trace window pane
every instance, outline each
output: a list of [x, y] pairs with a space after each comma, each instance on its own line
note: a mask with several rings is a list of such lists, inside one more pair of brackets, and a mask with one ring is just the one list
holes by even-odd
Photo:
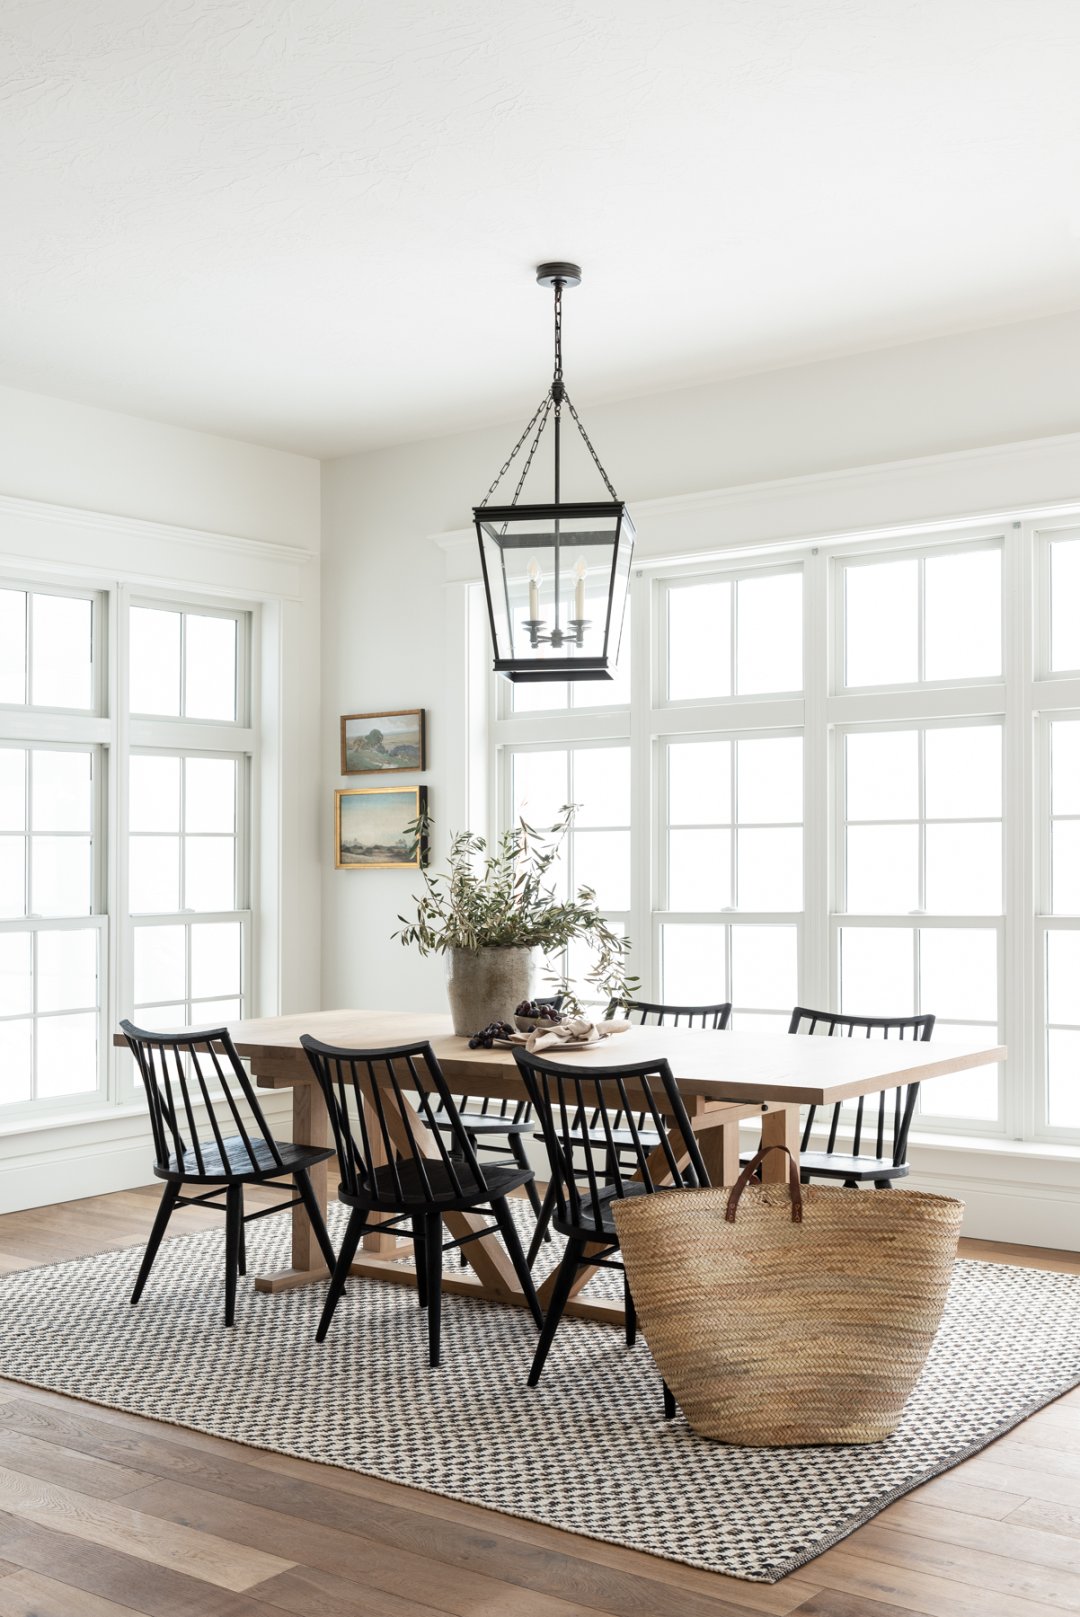
[[26, 810], [25, 789], [26, 763], [26, 751], [20, 748], [0, 748], [0, 831], [21, 831], [25, 829]]
[[1055, 931], [1047, 932], [1046, 941], [1047, 969], [1047, 1020], [1053, 1023], [1062, 1023], [1080, 1026], [1080, 931]]
[[1080, 820], [1064, 820], [1053, 825], [1051, 839], [1052, 881], [1052, 908], [1056, 914], [1080, 914]]
[[187, 758], [185, 762], [185, 829], [189, 832], [234, 833], [236, 828], [236, 762], [231, 759]]
[[90, 601], [58, 596], [34, 594], [31, 599], [32, 634], [31, 700], [34, 705], [84, 709], [92, 707], [91, 651], [92, 647], [92, 605]]
[[232, 910], [236, 905], [234, 845], [233, 838], [213, 837], [187, 837], [185, 841], [185, 908], [200, 911]]
[[974, 727], [929, 728], [925, 735], [926, 785], [926, 814], [931, 818], [1000, 817], [1002, 799], [1001, 728], [996, 724]]
[[848, 827], [846, 841], [846, 909], [853, 914], [905, 914], [919, 907], [918, 859], [919, 855], [918, 827], [913, 825], [865, 825]]
[[802, 646], [802, 574], [796, 572], [738, 580], [736, 587], [736, 688], [740, 695], [803, 690]]
[[586, 886], [595, 890], [597, 906], [602, 910], [628, 910], [630, 906], [630, 835], [628, 831], [576, 832], [573, 839], [575, 888]]
[[732, 970], [732, 1002], [741, 1008], [764, 1010], [790, 1010], [798, 1001], [797, 932], [794, 926], [735, 925], [731, 930]]
[[179, 838], [175, 836], [133, 836], [129, 843], [129, 902], [131, 912], [138, 914], [171, 913], [180, 910], [179, 871]]
[[76, 916], [89, 914], [91, 910], [91, 846], [89, 837], [73, 836], [33, 836], [32, 841], [31, 868], [31, 913], [44, 917]]
[[236, 620], [185, 613], [185, 717], [198, 719], [232, 721], [236, 719]]
[[1, 835], [0, 840], [0, 918], [10, 919], [26, 915], [25, 869], [25, 839], [21, 836]]
[[671, 587], [668, 592], [668, 697], [672, 701], [731, 696], [731, 584], [723, 580], [686, 586]]
[[914, 932], [911, 928], [867, 927], [843, 927], [841, 932], [841, 1008], [846, 1014], [876, 1017], [896, 1017], [914, 1015]]
[[1001, 552], [995, 549], [926, 557], [925, 566], [925, 679], [932, 680], [987, 677], [1001, 674]]
[[[627, 601], [620, 645], [619, 657], [612, 679], [596, 681], [574, 681], [570, 687], [570, 698], [574, 709], [628, 705], [631, 698], [631, 652], [630, 605]], [[615, 624], [612, 628], [613, 644], [615, 639]], [[565, 699], [558, 705], [565, 706]]]
[[1002, 906], [1002, 875], [1001, 828], [999, 824], [952, 823], [926, 826], [926, 909], [941, 914], [999, 914]]
[[[602, 1015], [607, 1010], [608, 996], [599, 992], [596, 985], [588, 981], [588, 975], [596, 966], [596, 953], [584, 940], [578, 939], [571, 942], [566, 952], [566, 968], [572, 990], [588, 1010]], [[625, 928], [615, 921], [611, 928], [620, 936], [625, 934]]]
[[1080, 721], [1056, 721], [1051, 723], [1051, 769], [1052, 783], [1051, 812], [1056, 815], [1080, 815]]
[[182, 1000], [186, 997], [185, 931], [182, 925], [139, 927], [135, 933], [134, 966], [134, 1000], [136, 1005]]
[[918, 680], [918, 562], [914, 558], [897, 561], [845, 567], [845, 683], [850, 686], [910, 683]]
[[37, 1009], [44, 1012], [93, 1008], [97, 1005], [97, 973], [98, 935], [96, 930], [39, 931], [37, 935]]
[[846, 807], [849, 820], [916, 820], [919, 812], [919, 772], [917, 731], [850, 733], [846, 736]]
[[728, 740], [669, 744], [668, 751], [669, 824], [727, 824], [731, 818], [731, 744]]
[[237, 999], [219, 999], [192, 1003], [191, 1018], [193, 1026], [209, 1027], [226, 1025], [240, 1020], [242, 1015], [241, 1002]]
[[608, 747], [604, 748], [578, 748], [572, 753], [573, 797], [579, 808], [575, 823], [579, 826], [626, 826], [630, 820], [630, 747]]
[[239, 923], [213, 923], [191, 925], [191, 993], [193, 998], [206, 998], [239, 995], [241, 984], [241, 927]]
[[725, 829], [707, 830], [672, 830], [669, 835], [669, 881], [668, 908], [678, 911], [718, 910], [730, 907], [732, 903], [731, 872], [730, 865], [731, 833]]
[[0, 1017], [16, 1016], [28, 1013], [32, 1010], [31, 951], [31, 933], [0, 933]]
[[[1080, 1030], [1049, 1029], [1047, 1037], [1048, 1121], [1052, 1127], [1080, 1128]], [[3, 1033], [3, 1024], [0, 1024], [0, 1039]]]
[[133, 606], [129, 615], [130, 709], [135, 713], [177, 717], [180, 713], [180, 661], [181, 615], [177, 612]]
[[31, 773], [32, 783], [32, 827], [36, 831], [81, 832], [89, 833], [91, 829], [91, 758], [89, 752], [47, 751], [35, 749], [32, 755]]
[[98, 1086], [97, 1059], [97, 1016], [93, 1013], [40, 1018], [36, 1024], [37, 1062], [37, 1095], [47, 1097], [93, 1092]]
[[0, 588], [0, 703], [22, 705], [26, 703], [26, 597], [23, 592]]
[[513, 757], [512, 798], [511, 812], [515, 821], [520, 817], [535, 828], [547, 828], [557, 821], [561, 808], [570, 801], [567, 753], [563, 750], [539, 752], [516, 752]]
[[[923, 1083], [920, 1088], [919, 1111], [923, 1116], [950, 1116], [982, 1122], [997, 1121], [1000, 1078], [1000, 1067], [994, 1064], [936, 1077]], [[947, 1023], [935, 1027], [934, 1041], [989, 1046], [999, 1043], [997, 1028], [993, 1027]]]
[[133, 754], [130, 760], [130, 792], [129, 827], [132, 833], [158, 832], [174, 832], [180, 830], [180, 758], [143, 754]]
[[1054, 541], [1050, 547], [1051, 628], [1051, 670], [1056, 671], [1080, 669], [1080, 539]]
[[802, 829], [739, 829], [737, 836], [737, 896], [739, 908], [761, 911], [797, 910], [802, 908]]
[[802, 740], [798, 736], [739, 741], [737, 745], [738, 786], [737, 790], [738, 818], [740, 822], [761, 823], [800, 823], [802, 818]]
[[943, 1018], [997, 1022], [997, 934], [988, 929], [924, 928], [920, 932], [920, 1009]]
[[726, 1000], [726, 927], [719, 925], [668, 924], [661, 928], [661, 937], [663, 998], [665, 1002], [687, 1004], [717, 1004]]
[[31, 1099], [32, 1093], [32, 1022], [25, 1020], [0, 1022], [0, 1104], [10, 1104]]

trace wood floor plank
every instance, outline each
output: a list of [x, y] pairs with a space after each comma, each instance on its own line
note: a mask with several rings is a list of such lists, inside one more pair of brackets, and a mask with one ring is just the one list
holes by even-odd
[[[879, 1526], [876, 1520], [851, 1538], [852, 1553], [904, 1570], [951, 1580], [986, 1598], [992, 1595], [1038, 1603], [1069, 1611], [1080, 1611], [1080, 1573], [1061, 1566], [1049, 1567], [980, 1548]], [[820, 1559], [817, 1570], [827, 1587], [832, 1573], [827, 1555]]]
[[941, 1511], [901, 1500], [875, 1519], [875, 1525], [954, 1546], [974, 1550], [1043, 1568], [1069, 1573], [1073, 1577], [1080, 1577], [1080, 1540], [1013, 1517], [1003, 1521], [993, 1521], [955, 1511]]
[[140, 1607], [123, 1605], [55, 1581], [47, 1576], [26, 1572], [18, 1572], [14, 1576], [0, 1580], [0, 1617], [132, 1617], [133, 1611], [147, 1617]]
[[0, 1426], [0, 1466], [48, 1482], [54, 1482], [103, 1499], [117, 1498], [148, 1482], [147, 1474], [110, 1461], [91, 1457], [63, 1445]]
[[1041, 1500], [1080, 1509], [1080, 1483], [1028, 1465], [1023, 1466], [1010, 1463], [1007, 1450], [1001, 1449], [991, 1458], [984, 1458], [978, 1454], [964, 1464], [964, 1475], [981, 1488], [1002, 1490], [1014, 1495], [1021, 1494], [1029, 1501]]
[[823, 1590], [812, 1596], [797, 1608], [796, 1617], [911, 1617], [912, 1608], [885, 1604], [859, 1596], [854, 1596], [833, 1590]]
[[127, 1505], [93, 1499], [85, 1494], [36, 1480], [0, 1467], [0, 1508], [74, 1537], [125, 1551], [157, 1565], [182, 1570], [210, 1584], [240, 1592], [287, 1569], [293, 1562], [270, 1551], [248, 1550], [217, 1536], [210, 1525], [195, 1532], [183, 1526], [165, 1526], [154, 1516], [146, 1516]]
[[[453, 1608], [421, 1603], [415, 1595], [399, 1596], [365, 1582], [359, 1583], [316, 1568], [297, 1567], [261, 1586], [256, 1592], [283, 1612], [293, 1613], [297, 1617], [454, 1617]], [[479, 1611], [518, 1610], [511, 1603], [514, 1598], [513, 1591], [508, 1588], [499, 1598], [505, 1602], [504, 1606], [481, 1606]]]
[[280, 1617], [280, 1609], [250, 1595], [224, 1591], [194, 1577], [146, 1562], [132, 1555], [57, 1532], [0, 1511], [0, 1549], [6, 1570], [24, 1570], [43, 1574], [71, 1588], [133, 1606], [150, 1617]]
[[305, 1497], [305, 1509], [317, 1520], [355, 1522], [357, 1506], [343, 1511], [340, 1503], [323, 1498], [323, 1489], [385, 1507], [405, 1533], [428, 1537], [428, 1527], [415, 1516], [432, 1517], [441, 1536], [451, 1522], [457, 1548], [464, 1533], [490, 1541], [494, 1530], [503, 1549], [509, 1540], [515, 1559], [522, 1555], [521, 1543], [648, 1580], [643, 1594], [655, 1598], [655, 1582], [711, 1598], [724, 1594], [751, 1611], [786, 1617], [817, 1587], [811, 1578], [799, 1573], [776, 1585], [750, 1584], [598, 1541], [586, 1541], [545, 1524], [494, 1515], [482, 1508], [338, 1468], [253, 1449], [202, 1433], [169, 1428], [120, 1411], [96, 1409], [39, 1389], [22, 1389], [0, 1409], [0, 1429], [18, 1430], [140, 1470], [288, 1512], [295, 1510], [299, 1496], [267, 1480], [266, 1472], [318, 1489]]
[[984, 1487], [960, 1479], [954, 1471], [930, 1481], [904, 1497], [909, 1500], [944, 1510], [953, 1510], [994, 1519], [1003, 1519], [1026, 1500], [1027, 1495]]
[[843, 1547], [827, 1551], [828, 1565], [822, 1568], [823, 1557], [815, 1564], [827, 1589], [897, 1607], [904, 1612], [926, 1617], [1060, 1617], [1060, 1606], [970, 1585], [898, 1565], [876, 1557], [872, 1552], [858, 1554]]
[[[301, 1515], [293, 1516], [177, 1483], [166, 1483], [129, 1495], [129, 1502], [148, 1514], [197, 1530], [212, 1530], [255, 1550], [273, 1547], [294, 1562], [372, 1584], [392, 1594], [412, 1595], [422, 1602], [467, 1617], [478, 1609], [500, 1610], [512, 1598], [515, 1617], [570, 1617], [570, 1612], [599, 1611], [619, 1617], [653, 1617], [660, 1589], [623, 1585], [617, 1588], [586, 1560], [536, 1555], [493, 1532], [486, 1538], [433, 1533], [431, 1518], [424, 1518], [421, 1525], [380, 1515], [376, 1531], [388, 1530], [389, 1538], [367, 1536], [373, 1529], [369, 1518], [354, 1518], [352, 1526], [324, 1524]], [[745, 1617], [746, 1610], [723, 1598], [689, 1597], [678, 1596], [679, 1611], [693, 1617]]]
[[1011, 1513], [1008, 1520], [1014, 1523], [1041, 1529], [1060, 1536], [1080, 1541], [1080, 1496], [1076, 1496], [1072, 1504], [1058, 1500], [1030, 1499]]

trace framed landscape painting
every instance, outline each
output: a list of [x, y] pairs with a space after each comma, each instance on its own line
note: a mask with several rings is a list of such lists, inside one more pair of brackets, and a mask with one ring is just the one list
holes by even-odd
[[341, 716], [341, 772], [345, 775], [367, 773], [425, 769], [425, 711], [421, 709]]
[[427, 788], [423, 786], [339, 789], [335, 794], [335, 863], [337, 869], [417, 869], [426, 861], [426, 848], [415, 832], [415, 822], [427, 812]]

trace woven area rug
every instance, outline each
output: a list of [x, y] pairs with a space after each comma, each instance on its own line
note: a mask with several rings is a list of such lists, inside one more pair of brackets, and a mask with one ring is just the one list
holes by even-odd
[[[127, 1304], [141, 1249], [115, 1252], [13, 1275], [0, 1281], [0, 1376], [303, 1459], [336, 1465], [744, 1579], [773, 1582], [820, 1554], [907, 1491], [970, 1455], [1041, 1406], [1080, 1382], [1080, 1277], [967, 1261], [958, 1262], [946, 1316], [930, 1360], [894, 1437], [871, 1447], [756, 1449], [720, 1445], [693, 1435], [682, 1418], [663, 1420], [660, 1379], [643, 1340], [630, 1352], [615, 1329], [568, 1318], [561, 1325], [539, 1390], [524, 1386], [536, 1334], [526, 1311], [451, 1297], [444, 1299], [443, 1368], [427, 1370], [425, 1325], [411, 1289], [369, 1281], [352, 1281], [323, 1347], [313, 1341], [325, 1289], [320, 1285], [270, 1296], [242, 1287], [235, 1330], [222, 1327], [223, 1234], [209, 1231], [165, 1242], [139, 1308]], [[289, 1239], [287, 1213], [248, 1226], [250, 1272], [285, 1266]], [[590, 1285], [597, 1296], [619, 1285], [620, 1276], [600, 1273]]]

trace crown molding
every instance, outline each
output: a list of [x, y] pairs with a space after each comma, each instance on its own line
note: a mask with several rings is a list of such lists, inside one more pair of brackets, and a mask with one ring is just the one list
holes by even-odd
[[238, 535], [228, 534], [39, 501], [0, 493], [0, 521], [5, 517], [76, 528], [82, 531], [98, 531], [134, 541], [168, 542], [294, 565], [318, 561], [318, 553], [301, 547]]

